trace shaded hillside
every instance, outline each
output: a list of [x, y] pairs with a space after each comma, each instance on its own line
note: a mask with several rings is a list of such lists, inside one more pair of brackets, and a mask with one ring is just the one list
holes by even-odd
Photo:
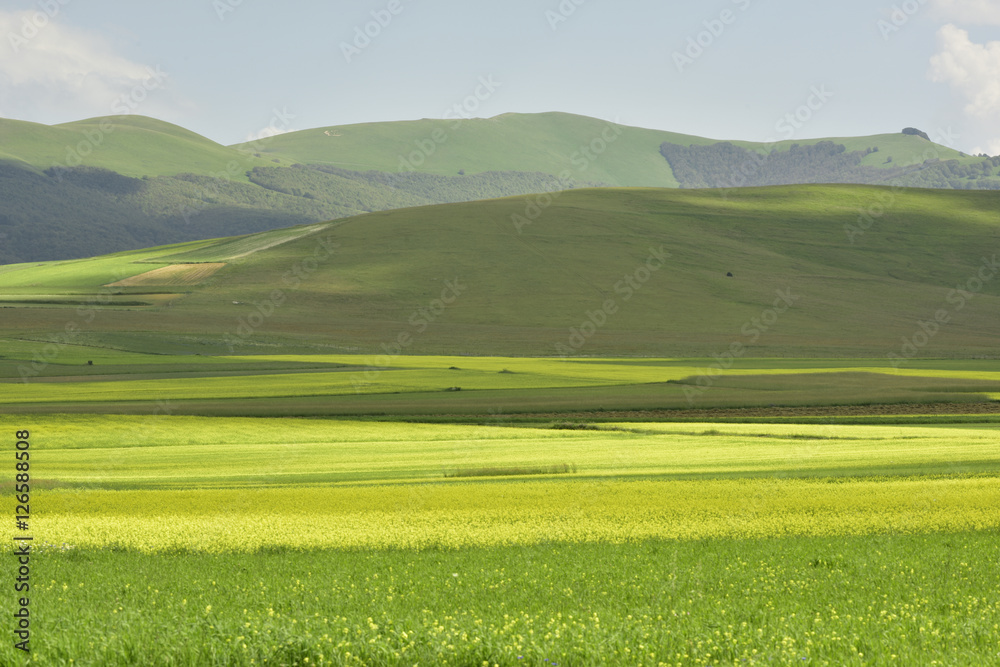
[[[913, 163], [894, 160], [891, 155], [883, 159], [875, 136], [872, 145], [863, 150], [848, 151], [845, 145], [827, 141], [807, 145], [793, 144], [785, 150], [774, 148], [767, 152], [755, 150], [727, 142], [705, 145], [682, 146], [671, 143], [662, 143], [660, 150], [683, 188], [720, 188], [817, 183], [891, 184], [903, 187], [921, 187], [951, 189], [1000, 189], [1000, 157], [942, 160], [936, 157]], [[870, 157], [878, 158], [881, 166], [872, 166]]]
[[92, 167], [50, 169], [42, 174], [16, 162], [0, 162], [0, 264], [85, 257], [142, 247], [255, 232], [344, 217], [371, 211], [561, 189], [567, 185], [548, 175], [491, 173], [465, 177], [444, 177], [421, 174], [394, 174], [345, 172], [327, 167], [274, 168], [258, 167], [249, 173], [249, 183], [193, 174], [134, 179], [109, 170]]
[[[126, 177], [111, 171], [89, 167], [40, 173], [9, 162], [0, 162], [0, 264], [81, 257], [187, 240], [211, 238], [234, 233], [250, 233], [332, 217], [330, 207], [305, 200], [278, 194], [246, 183], [219, 181], [203, 176], [187, 175], [141, 179]], [[342, 210], [341, 215], [357, 211]]]

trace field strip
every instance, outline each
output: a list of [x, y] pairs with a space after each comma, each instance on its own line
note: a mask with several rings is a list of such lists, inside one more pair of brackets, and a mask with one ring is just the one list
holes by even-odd
[[39, 478], [63, 485], [109, 488], [219, 488], [334, 483], [439, 482], [458, 469], [575, 466], [582, 478], [691, 477], [706, 478], [784, 475], [803, 477], [934, 473], [1000, 473], [1000, 451], [996, 427], [796, 424], [618, 424], [611, 431], [451, 424], [263, 418], [79, 416], [57, 415], [35, 421], [36, 445], [41, 457], [37, 472]]
[[189, 251], [157, 256], [160, 261], [191, 262], [204, 262], [229, 261], [245, 257], [260, 251], [272, 248], [324, 230], [335, 224], [329, 222], [309, 225], [302, 229], [294, 228], [283, 229], [230, 239], [223, 239]]
[[825, 480], [605, 481], [525, 482], [488, 486], [467, 483], [336, 488], [302, 488], [181, 491], [51, 491], [36, 493], [38, 509], [33, 524], [35, 542], [72, 545], [78, 548], [125, 548], [148, 552], [183, 549], [211, 552], [246, 552], [269, 547], [364, 549], [494, 546], [586, 542], [625, 543], [654, 538], [687, 540], [730, 537], [824, 536], [993, 530], [1000, 528], [1000, 483], [992, 477], [949, 479], [865, 479], [833, 482]]
[[362, 372], [327, 371], [246, 376], [242, 378], [212, 377], [193, 379], [126, 380], [84, 383], [46, 383], [11, 385], [0, 385], [0, 403], [21, 404], [26, 403], [164, 400], [205, 399], [224, 399], [266, 397], [270, 398], [439, 391], [458, 385], [465, 389], [487, 389], [491, 390], [596, 386], [628, 383], [594, 379], [565, 378], [533, 374], [470, 373], [462, 376], [460, 380], [448, 371], [402, 370], [380, 376], [378, 382], [367, 384], [358, 380]]
[[[1000, 382], [1000, 370], [995, 371], [955, 369], [915, 368], [896, 369], [886, 366], [860, 364], [826, 367], [821, 360], [811, 367], [784, 367], [781, 360], [753, 360], [754, 368], [737, 366], [727, 369], [712, 369], [709, 363], [686, 359], [654, 358], [625, 360], [564, 359], [552, 357], [472, 357], [431, 355], [425, 356], [395, 356], [386, 361], [376, 355], [269, 355], [232, 357], [239, 360], [308, 361], [313, 363], [364, 364], [377, 369], [427, 369], [455, 367], [464, 370], [528, 372], [595, 379], [611, 379], [635, 382], [657, 382], [695, 378], [702, 375], [741, 376], [857, 373], [871, 373], [892, 376], [988, 380]], [[759, 367], [768, 362], [775, 364], [773, 368]]]
[[165, 286], [193, 286], [205, 281], [226, 265], [223, 261], [214, 263], [180, 264], [169, 265], [138, 274], [107, 285], [105, 287]]
[[260, 251], [269, 249], [295, 240], [302, 237], [328, 228], [330, 224], [318, 227], [311, 226], [299, 234], [285, 236], [273, 240], [265, 244], [260, 245], [239, 254], [235, 254], [228, 257], [229, 260], [242, 258]]

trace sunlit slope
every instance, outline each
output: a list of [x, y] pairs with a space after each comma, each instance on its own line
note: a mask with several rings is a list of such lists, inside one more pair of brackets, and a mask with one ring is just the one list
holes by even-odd
[[712, 143], [698, 137], [629, 127], [594, 118], [562, 113], [507, 114], [487, 119], [450, 120], [430, 119], [415, 121], [386, 122], [314, 129], [289, 133], [258, 142], [261, 153], [308, 163], [325, 163], [352, 170], [412, 171], [452, 176], [459, 172], [512, 171], [541, 172], [558, 176], [567, 171], [571, 180], [617, 185], [677, 187], [669, 165], [658, 152], [660, 143], [667, 140], [689, 143]]
[[[107, 310], [91, 324], [94, 331], [195, 332], [244, 352], [273, 351], [284, 342], [297, 341], [342, 351], [471, 354], [653, 354], [665, 356], [707, 356], [727, 353], [777, 355], [883, 356], [901, 352], [903, 336], [916, 341], [914, 354], [958, 356], [993, 354], [1000, 323], [1000, 282], [993, 256], [1000, 234], [1000, 193], [904, 190], [851, 186], [797, 186], [738, 190], [725, 199], [714, 192], [653, 189], [599, 189], [568, 192], [553, 199], [515, 198], [375, 213], [293, 233], [278, 245], [243, 240], [254, 251], [239, 257], [210, 245], [157, 262], [228, 262], [203, 285], [184, 288], [170, 306]], [[43, 275], [50, 267], [19, 266], [0, 273], [0, 293], [45, 290]], [[61, 322], [54, 308], [7, 309], [3, 326], [42, 329]], [[893, 196], [884, 214], [859, 221], [859, 209], [867, 210]], [[81, 279], [79, 290], [101, 289]], [[67, 275], [60, 273], [60, 286], [67, 289]]]
[[[504, 114], [490, 119], [446, 120], [427, 119], [416, 121], [371, 123], [291, 132], [257, 142], [254, 147], [262, 153], [305, 163], [325, 163], [352, 170], [415, 171], [444, 175], [498, 170], [535, 171], [556, 175], [568, 172], [572, 179], [621, 186], [678, 187], [678, 183], [665, 159], [659, 153], [664, 142], [685, 146], [714, 144], [716, 139], [634, 127], [583, 116], [554, 112], [537, 114]], [[874, 167], [911, 165], [931, 158], [958, 159], [961, 153], [914, 136], [888, 134], [868, 137], [839, 138], [831, 140], [855, 152], [878, 146], [880, 151], [864, 158], [863, 164]], [[753, 150], [787, 150], [794, 144], [814, 144], [824, 139], [810, 139], [766, 144], [734, 140], [737, 145]]]
[[245, 172], [255, 166], [274, 165], [268, 161], [221, 145], [182, 127], [144, 116], [127, 115], [111, 117], [102, 117], [51, 126], [23, 121], [0, 119], [0, 149], [7, 157], [20, 160], [39, 169], [46, 169], [54, 166], [73, 167], [82, 165], [109, 169], [131, 177], [192, 173], [204, 175], [226, 172], [228, 163], [235, 161], [239, 167], [227, 177], [245, 181]]

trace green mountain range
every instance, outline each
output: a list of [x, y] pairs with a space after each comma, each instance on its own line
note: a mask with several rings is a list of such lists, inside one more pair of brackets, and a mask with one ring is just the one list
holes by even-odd
[[99, 118], [53, 126], [0, 119], [0, 264], [85, 257], [156, 245], [256, 232], [398, 208], [486, 199], [595, 186], [693, 188], [835, 182], [890, 184], [900, 186], [991, 190], [1000, 187], [1000, 158], [969, 157], [912, 133], [778, 143], [722, 142], [687, 135], [630, 127], [592, 118], [560, 113], [502, 115], [491, 119], [439, 120], [363, 124], [292, 132], [228, 148], [176, 125], [140, 116]]

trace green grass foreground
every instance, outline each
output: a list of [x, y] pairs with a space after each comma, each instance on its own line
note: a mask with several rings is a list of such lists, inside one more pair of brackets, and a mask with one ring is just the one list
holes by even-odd
[[[4, 424], [31, 430], [32, 532], [41, 548], [32, 556], [32, 648], [29, 665], [459, 665], [986, 665], [1000, 665], [998, 650], [998, 427], [993, 402], [1000, 393], [1000, 364], [989, 360], [917, 360], [904, 370], [864, 359], [742, 359], [690, 402], [685, 397], [711, 362], [703, 359], [577, 359], [402, 357], [375, 371], [351, 356], [171, 357], [70, 344], [28, 384], [17, 380], [31, 341], [7, 339], [0, 392]], [[774, 423], [720, 423], [707, 407], [749, 410], [774, 404], [845, 408], [871, 402], [869, 418], [915, 418], [861, 425], [819, 416]], [[575, 464], [578, 473], [450, 479], [454, 469], [545, 469]], [[16, 500], [1, 480], [0, 513], [13, 517]], [[0, 665], [24, 663], [10, 642], [0, 645]], [[919, 412], [939, 401], [952, 411]], [[336, 419], [337, 412], [384, 417]]]
[[625, 665], [1000, 665], [996, 639], [1000, 617], [1000, 541], [996, 532], [908, 536], [643, 542], [619, 545], [590, 544], [423, 551], [272, 551], [252, 555], [179, 553], [153, 556], [124, 551], [46, 550], [33, 557], [37, 583], [32, 586], [33, 654], [26, 664], [7, 641], [0, 648], [0, 663], [7, 665], [296, 665]]

